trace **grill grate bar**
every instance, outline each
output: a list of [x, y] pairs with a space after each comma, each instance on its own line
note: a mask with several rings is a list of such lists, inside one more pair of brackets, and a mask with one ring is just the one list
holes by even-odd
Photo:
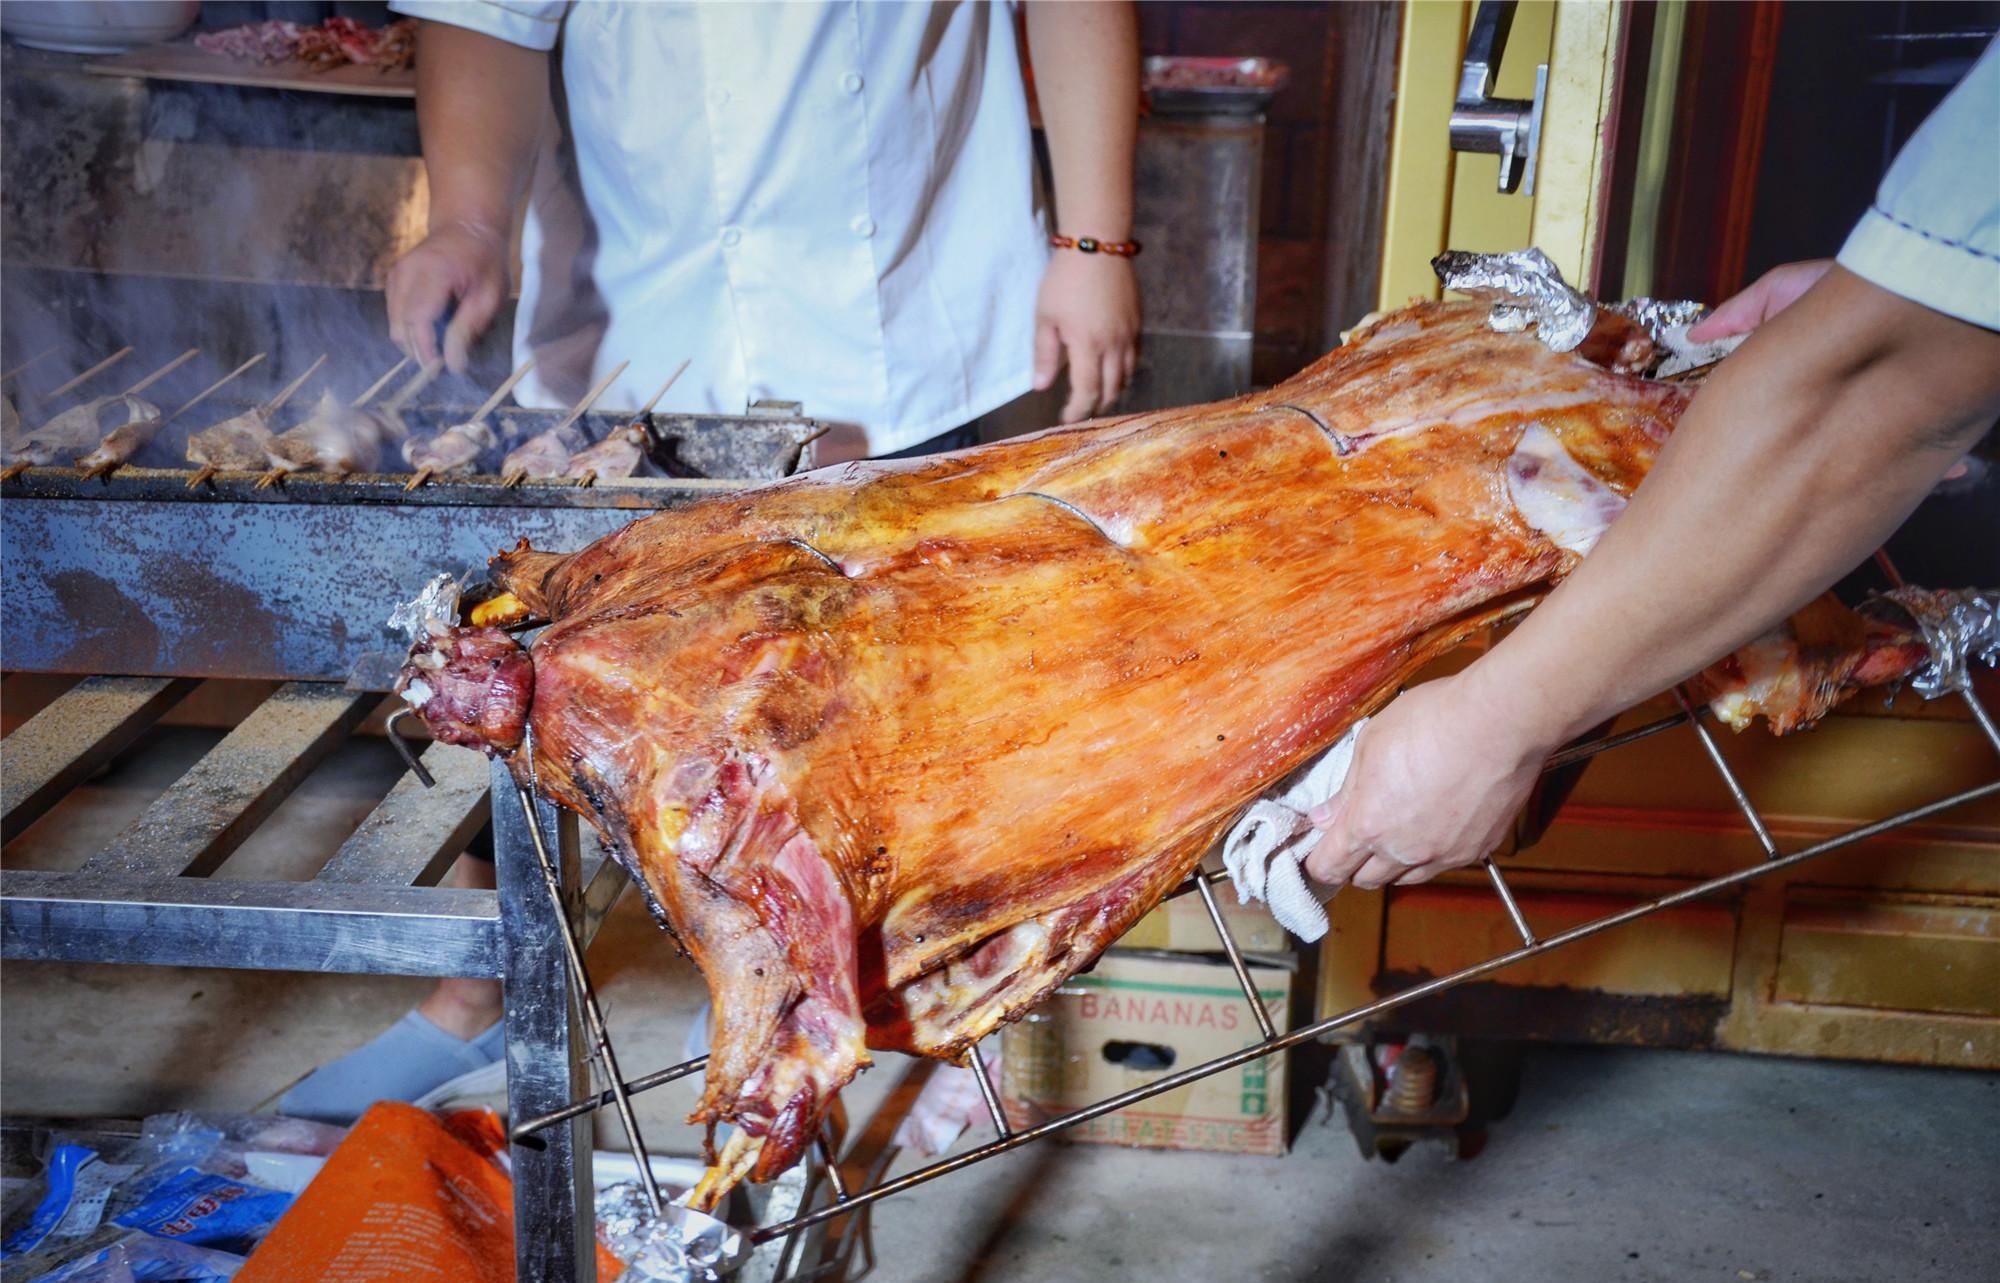
[[317, 874], [320, 882], [412, 885], [432, 881], [459, 854], [490, 815], [489, 771], [486, 759], [475, 750], [435, 742], [425, 754], [437, 787], [427, 787], [415, 771], [407, 772]]
[[4, 740], [5, 771], [0, 774], [0, 840], [10, 840], [105, 763], [126, 749], [198, 684], [194, 679], [123, 677], [90, 677], [76, 684]]
[[335, 749], [381, 699], [378, 694], [353, 692], [327, 683], [290, 683], [280, 688], [142, 813], [122, 835], [83, 864], [83, 872], [144, 877], [204, 876], [217, 867], [271, 814], [324, 757]]

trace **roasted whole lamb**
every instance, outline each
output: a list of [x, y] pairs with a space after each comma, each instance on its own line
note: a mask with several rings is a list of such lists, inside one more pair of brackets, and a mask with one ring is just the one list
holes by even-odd
[[1247, 804], [1332, 743], [1430, 659], [1486, 625], [1528, 606], [1576, 564], [1643, 476], [1691, 396], [1684, 388], [1606, 369], [1585, 352], [1631, 361], [1644, 336], [1607, 311], [1592, 342], [1569, 354], [1488, 326], [1485, 304], [1421, 303], [1365, 322], [1347, 344], [1282, 386], [1231, 401], [1092, 423], [924, 460], [849, 464], [645, 518], [571, 556], [518, 547], [495, 562], [501, 596], [473, 616], [500, 624], [549, 621], [529, 652], [499, 627], [437, 623], [415, 646], [399, 688], [442, 739], [488, 750], [602, 831], [703, 970], [714, 999], [713, 1047], [696, 1121], [737, 1127], [695, 1200], [709, 1206], [738, 1179], [767, 1180], [799, 1157], [840, 1088], [882, 1048], [954, 1060], [1089, 963], [1187, 874]]

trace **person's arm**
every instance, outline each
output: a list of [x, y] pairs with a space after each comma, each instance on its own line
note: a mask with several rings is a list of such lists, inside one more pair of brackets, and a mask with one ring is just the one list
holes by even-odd
[[1763, 324], [1704, 386], [1628, 507], [1572, 576], [1495, 649], [1454, 677], [1416, 687], [1390, 705], [1360, 736], [1347, 785], [1314, 819], [1329, 830], [1307, 862], [1316, 879], [1367, 886], [1416, 882], [1482, 858], [1495, 849], [1548, 755], [1567, 739], [1690, 675], [1808, 601], [1877, 548], [2000, 411], [2000, 335], [1914, 303], [1836, 267], [1794, 304]]
[[464, 371], [469, 346], [490, 323], [507, 295], [510, 233], [550, 111], [548, 53], [444, 23], [425, 21], [420, 28], [417, 67], [417, 109], [430, 196], [428, 237], [393, 266], [386, 284], [391, 339], [427, 365], [439, 360], [435, 323], [456, 303], [444, 336], [443, 358], [453, 371]]
[[[1039, 108], [1050, 153], [1058, 234], [1108, 241], [1130, 240], [1132, 230], [1132, 191], [1139, 97], [1139, 61], [1136, 6], [1125, 2], [1080, 3], [1075, 0], [1034, 0], [1024, 12]], [[1071, 389], [1060, 416], [1067, 423], [1110, 408], [1136, 368], [1140, 312], [1136, 278], [1129, 258], [1054, 250], [1039, 293], [1036, 321], [1034, 388], [1047, 389], [1067, 363]]]

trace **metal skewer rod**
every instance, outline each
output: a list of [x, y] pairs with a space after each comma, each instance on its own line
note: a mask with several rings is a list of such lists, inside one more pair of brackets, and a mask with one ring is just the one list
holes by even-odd
[[[555, 907], [567, 967], [590, 1035], [602, 1060], [649, 1205], [656, 1215], [663, 1209], [661, 1197], [609, 1036], [599, 1003], [583, 962], [582, 953], [564, 906], [556, 869], [548, 851], [535, 803], [529, 789], [517, 784], [515, 790], [530, 836], [546, 889]], [[523, 745], [532, 769], [534, 747], [531, 732]]]
[[58, 348], [51, 346], [33, 355], [11, 369], [0, 373], [0, 383], [10, 380], [55, 352]]
[[1739, 810], [1743, 813], [1768, 859], [1776, 859], [1779, 853], [1773, 837], [1722, 753], [1720, 747], [1707, 727], [1702, 724], [1683, 689], [1675, 688], [1675, 697], [1688, 718], [1705, 751], [1716, 768]]
[[132, 353], [134, 349], [129, 344], [36, 400], [40, 403], [45, 404], [85, 383]]
[[133, 397], [199, 354], [200, 349], [193, 348], [185, 351], [169, 362], [126, 389], [122, 395]]
[[[518, 1143], [546, 1128], [616, 1103], [616, 1092], [607, 1088], [592, 1098], [574, 1102], [555, 1111], [517, 1124], [510, 1130], [510, 1139]], [[661, 1070], [648, 1073], [623, 1084], [628, 1094], [635, 1095], [652, 1088], [673, 1082], [704, 1069], [708, 1058], [704, 1055]]]
[[840, 1166], [839, 1159], [827, 1130], [822, 1127], [816, 1142], [836, 1203], [845, 1202], [849, 1196], [848, 1188]]
[[192, 409], [213, 394], [263, 361], [266, 357], [266, 353], [258, 353], [238, 366], [167, 415], [165, 420], [170, 421]]
[[274, 414], [324, 365], [329, 356], [323, 353], [301, 374], [281, 390], [261, 407], [266, 415]]
[[967, 1053], [964, 1064], [972, 1073], [979, 1088], [982, 1099], [999, 1136], [1005, 1138], [1014, 1134], [1006, 1116], [979, 1049], [976, 1044]]
[[1195, 879], [1194, 884], [1206, 911], [1220, 938], [1223, 948], [1265, 1041], [1275, 1038], [1277, 1031], [1249, 973], [1244, 957], [1223, 916], [1208, 879]]
[[1659, 898], [1568, 929], [1547, 938], [1283, 1034], [1276, 1038], [1174, 1073], [856, 1193], [843, 1202], [749, 1232], [750, 1241], [762, 1244], [788, 1235], [1076, 1125], [1315, 1039], [1538, 955], [1662, 911], [1728, 889], [1968, 803], [2000, 794], [2000, 779], [1832, 837], [1793, 853], [1728, 873]]
[[1516, 900], [1497, 865], [1490, 858], [1482, 862], [1490, 880], [1512, 924], [1526, 947], [1537, 944], [1536, 938]]
[[354, 408], [363, 407], [379, 393], [405, 368], [411, 363], [412, 358], [405, 356], [393, 367], [365, 390], [349, 404]]
[[691, 362], [691, 359], [684, 359], [665, 382], [639, 412], [636, 418], [643, 418], [649, 415], [686, 370]]

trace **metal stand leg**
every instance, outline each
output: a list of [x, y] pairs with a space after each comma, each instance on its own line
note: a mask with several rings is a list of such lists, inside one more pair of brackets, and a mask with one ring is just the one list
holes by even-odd
[[[584, 1039], [571, 1004], [562, 946], [563, 926], [549, 898], [523, 814], [517, 806], [495, 804], [493, 810], [494, 844], [505, 967], [503, 981], [506, 1015], [509, 1109], [511, 1118], [531, 1118], [572, 1101], [590, 1089]], [[517, 1279], [556, 1283], [595, 1283], [595, 1235], [589, 1166], [593, 1119], [586, 1113], [512, 1144]], [[569, 922], [578, 921], [578, 849], [574, 817], [564, 816], [558, 859]], [[503, 766], [494, 764], [492, 788], [496, 799], [512, 798], [515, 785]], [[545, 833], [556, 826], [554, 807], [538, 804]]]

